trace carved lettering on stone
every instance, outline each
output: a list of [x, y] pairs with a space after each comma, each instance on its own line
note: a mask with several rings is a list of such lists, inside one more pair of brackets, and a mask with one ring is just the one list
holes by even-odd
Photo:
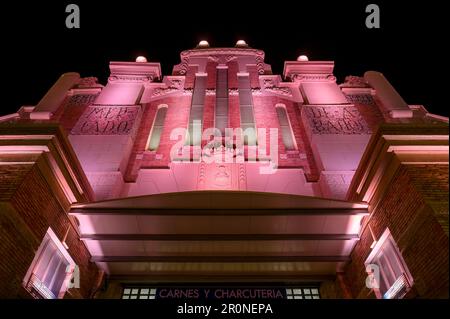
[[139, 111], [138, 107], [134, 106], [89, 106], [80, 118], [75, 126], [72, 130], [71, 134], [76, 135], [123, 135], [130, 134]]
[[356, 107], [352, 106], [343, 106], [338, 105], [334, 106], [303, 106], [303, 113], [306, 117], [308, 121], [312, 134], [370, 134], [371, 132], [367, 123], [361, 115]]

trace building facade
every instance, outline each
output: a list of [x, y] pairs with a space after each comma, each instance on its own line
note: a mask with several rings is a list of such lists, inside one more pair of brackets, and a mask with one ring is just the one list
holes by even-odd
[[242, 40], [231, 48], [212, 48], [203, 40], [195, 49], [183, 51], [171, 75], [162, 76], [160, 64], [140, 57], [134, 62], [111, 62], [108, 82], [104, 87], [93, 77], [81, 77], [76, 73], [63, 74], [36, 106], [23, 106], [14, 114], [0, 117], [0, 255], [4, 261], [0, 266], [0, 296], [7, 298], [196, 298], [200, 287], [212, 286], [223, 299], [235, 294], [248, 298], [262, 293], [269, 298], [448, 298], [448, 118], [428, 113], [422, 105], [408, 105], [381, 73], [369, 70], [362, 76], [349, 76], [339, 85], [333, 73], [334, 61], [311, 61], [305, 56], [285, 62], [282, 76], [272, 74], [271, 67], [264, 62], [264, 52], [251, 48]]

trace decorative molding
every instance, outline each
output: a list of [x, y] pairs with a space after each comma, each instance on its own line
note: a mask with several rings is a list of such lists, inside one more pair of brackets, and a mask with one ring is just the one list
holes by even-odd
[[98, 78], [94, 77], [85, 77], [80, 79], [77, 85], [77, 88], [94, 88], [103, 87], [102, 85], [98, 83]]
[[238, 58], [234, 55], [211, 55], [207, 57], [209, 58], [208, 59], [219, 64], [225, 64], [232, 61], [236, 60]]
[[347, 197], [348, 200], [358, 200], [370, 203], [374, 208], [383, 195], [385, 189], [390, 185], [391, 181], [400, 165], [423, 164], [441, 164], [448, 165], [449, 157], [449, 146], [448, 123], [434, 124], [406, 124], [396, 123], [394, 124], [381, 124], [377, 131], [372, 137], [361, 160], [362, 165], [360, 165], [352, 180]]
[[155, 88], [152, 92], [152, 97], [158, 97], [172, 93], [177, 92], [181, 92], [181, 90], [177, 88], [167, 87], [165, 88]]
[[124, 62], [110, 62], [110, 70], [111, 74], [108, 80], [110, 82], [150, 82], [161, 77], [161, 69], [159, 63], [146, 63]]
[[94, 197], [93, 191], [72, 147], [63, 129], [56, 123], [38, 123], [14, 123], [14, 125], [0, 125], [0, 154], [15, 154], [16, 158], [15, 162], [24, 162], [29, 163], [31, 156], [37, 156], [33, 162], [43, 174], [61, 206], [67, 211], [72, 204], [92, 201]]
[[154, 77], [155, 76], [149, 75], [151, 76], [146, 76], [126, 75], [112, 75], [108, 78], [108, 82], [137, 82], [135, 83], [144, 82], [149, 82], [153, 81]]
[[284, 87], [274, 87], [270, 88], [267, 88], [263, 90], [266, 92], [283, 95], [288, 97], [292, 97], [292, 92], [290, 88]]
[[236, 59], [241, 56], [251, 56], [255, 57], [255, 63], [259, 74], [265, 74], [269, 69], [270, 71], [270, 66], [264, 63], [265, 53], [261, 50], [245, 48], [207, 48], [209, 49], [193, 50], [188, 50], [181, 52], [180, 57], [182, 62], [173, 68], [174, 74], [185, 75], [188, 69], [189, 65], [189, 59], [197, 57], [204, 57], [210, 60], [220, 64], [225, 64]]
[[92, 104], [95, 100], [98, 95], [99, 94], [78, 94], [71, 96], [67, 104], [70, 107], [74, 107], [88, 105]]
[[239, 163], [239, 189], [242, 190], [246, 190], [247, 188], [246, 181], [247, 181], [245, 164], [241, 163]]
[[344, 83], [339, 86], [344, 87], [351, 87], [366, 88], [370, 88], [369, 84], [367, 82], [363, 77], [355, 76], [349, 75], [351, 76], [346, 76], [345, 79]]
[[178, 78], [170, 78], [169, 80], [168, 78], [169, 84], [169, 88], [179, 89], [183, 89], [184, 79]]
[[[231, 88], [227, 90], [230, 96], [240, 95], [239, 94], [239, 89], [235, 88]], [[252, 88], [251, 91], [253, 95], [260, 95], [264, 92], [259, 88]]]
[[286, 61], [284, 65], [283, 75], [285, 78], [289, 78], [293, 80], [297, 77], [297, 81], [301, 81], [305, 80], [310, 81], [317, 81], [315, 80], [324, 81], [336, 81], [335, 77], [333, 76], [334, 62], [332, 61]]
[[324, 82], [336, 82], [336, 78], [334, 75], [330, 74], [292, 74], [291, 79], [295, 82], [315, 81]]

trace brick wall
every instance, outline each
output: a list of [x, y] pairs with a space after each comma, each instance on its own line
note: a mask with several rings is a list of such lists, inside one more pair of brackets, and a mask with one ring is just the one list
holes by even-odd
[[321, 283], [320, 288], [320, 294], [322, 299], [350, 299], [351, 297], [350, 287], [348, 286], [347, 282], [343, 273], [337, 272], [335, 281], [329, 280], [325, 281]]
[[206, 66], [206, 68], [205, 72], [207, 73], [206, 88], [209, 89], [213, 89], [216, 87], [217, 67], [218, 63], [212, 62], [208, 62]]
[[0, 235], [2, 239], [0, 249], [0, 255], [3, 261], [0, 265], [0, 298], [28, 298], [28, 294], [22, 286], [22, 281], [48, 228], [52, 228], [61, 241], [69, 227], [71, 227], [66, 242], [69, 247], [69, 253], [80, 269], [80, 289], [70, 289], [65, 298], [88, 298], [98, 274], [97, 266], [89, 261], [90, 255], [83, 243], [79, 240], [75, 230], [70, 226], [70, 222], [67, 214], [57, 200], [45, 178], [40, 171], [37, 164], [32, 165], [0, 165], [0, 184], [6, 190], [1, 192], [0, 205]]
[[[125, 176], [125, 181], [135, 181], [139, 168], [162, 167], [168, 167], [170, 160], [170, 151], [172, 147], [177, 141], [170, 141], [170, 135], [173, 129], [178, 128], [187, 128], [191, 103], [191, 95], [186, 95], [180, 96], [176, 96], [159, 99], [145, 105], [141, 121], [137, 130], [137, 135], [133, 147]], [[146, 146], [156, 114], [157, 107], [161, 104], [167, 104], [168, 108], [159, 146], [156, 152], [152, 152], [146, 151]], [[162, 156], [157, 159], [156, 155]]]
[[228, 68], [228, 87], [231, 88], [238, 88], [238, 83], [237, 74], [239, 71], [239, 67], [237, 62], [236, 61], [232, 61], [227, 64]]
[[[440, 222], [431, 203], [437, 201], [446, 206], [446, 224], [448, 230], [448, 165], [402, 165], [398, 170], [379, 205], [374, 212], [369, 222], [376, 238], [380, 237], [388, 226], [393, 237], [397, 244], [414, 280], [414, 289], [410, 292], [409, 297], [430, 298], [448, 298], [448, 286], [449, 250], [448, 233]], [[372, 293], [365, 286], [366, 275], [364, 262], [371, 251], [370, 247], [373, 241], [370, 231], [367, 226], [361, 235], [361, 239], [356, 246], [351, 255], [351, 261], [346, 268], [345, 277], [350, 286], [352, 296], [356, 298], [374, 297]]]

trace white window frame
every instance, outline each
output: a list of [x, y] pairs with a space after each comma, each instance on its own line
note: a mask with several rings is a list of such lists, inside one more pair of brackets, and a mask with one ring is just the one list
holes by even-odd
[[[69, 284], [76, 266], [74, 261], [69, 254], [57, 236], [51, 228], [48, 229], [41, 243], [29, 268], [23, 280], [23, 286], [26, 290], [33, 289], [33, 291], [39, 294], [42, 298], [49, 299], [62, 299], [67, 291]], [[35, 272], [39, 264], [40, 259], [51, 241], [54, 244], [58, 250], [62, 255], [68, 265], [66, 269], [66, 275], [64, 280], [57, 295], [53, 295], [48, 287], [41, 289], [35, 285], [42, 285], [42, 282], [37, 282], [34, 278]], [[38, 277], [38, 281], [42, 280]]]
[[[378, 258], [381, 252], [386, 249], [386, 245], [388, 245], [393, 249], [392, 253], [396, 260], [390, 260], [386, 258], [388, 269], [384, 269], [379, 266], [379, 280], [378, 287], [381, 287], [381, 282], [382, 280], [387, 288], [387, 292], [382, 292], [380, 288], [373, 288], [375, 294], [378, 299], [398, 299], [403, 298], [406, 293], [410, 290], [413, 284], [413, 278], [409, 271], [407, 266], [395, 241], [389, 229], [387, 228], [382, 235], [373, 248], [372, 252], [370, 253], [365, 262], [366, 267], [370, 264], [374, 264], [379, 265]], [[396, 276], [392, 266], [395, 261], [402, 272], [401, 276]], [[398, 278], [393, 282], [388, 282], [386, 272], [390, 272], [390, 275]], [[403, 287], [407, 289], [403, 291], [398, 289]], [[375, 281], [377, 278], [375, 275]]]

